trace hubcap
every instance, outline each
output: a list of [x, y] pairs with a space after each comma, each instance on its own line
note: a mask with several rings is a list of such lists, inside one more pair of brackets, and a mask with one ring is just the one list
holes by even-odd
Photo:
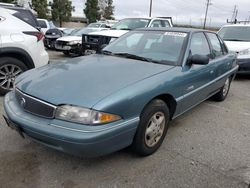
[[223, 96], [226, 96], [228, 92], [230, 84], [230, 81], [228, 77], [224, 85], [223, 90]]
[[148, 123], [145, 133], [145, 142], [148, 147], [152, 147], [156, 145], [158, 143], [162, 136], [165, 128], [165, 117], [164, 113], [160, 112], [157, 112], [151, 117]]
[[7, 64], [0, 67], [0, 87], [4, 88], [2, 89], [11, 90], [13, 88], [15, 79], [16, 77], [17, 76], [23, 72], [18, 66], [10, 64]]

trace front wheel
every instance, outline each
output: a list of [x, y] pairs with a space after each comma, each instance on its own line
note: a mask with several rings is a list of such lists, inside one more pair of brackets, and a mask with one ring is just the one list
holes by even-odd
[[153, 154], [161, 145], [164, 139], [167, 132], [169, 120], [170, 118], [169, 111], [168, 107], [164, 101], [157, 99], [152, 101], [145, 107], [145, 108], [142, 113], [140, 118], [140, 122], [135, 136], [132, 145], [132, 149], [138, 154], [142, 156], [147, 156]]
[[217, 101], [224, 101], [226, 98], [230, 89], [231, 82], [231, 78], [229, 77], [228, 77], [225, 82], [223, 86], [217, 94], [215, 94], [213, 98]]
[[15, 78], [27, 69], [27, 68], [22, 61], [19, 60], [11, 57], [4, 57], [0, 58], [0, 94], [3, 95], [13, 89], [14, 85]]

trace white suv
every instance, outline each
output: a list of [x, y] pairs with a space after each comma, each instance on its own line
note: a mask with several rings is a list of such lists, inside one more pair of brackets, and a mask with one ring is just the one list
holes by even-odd
[[18, 7], [8, 6], [0, 6], [0, 94], [4, 94], [11, 90], [14, 86], [14, 81], [16, 76], [27, 70], [38, 67], [48, 64], [49, 58], [47, 53], [44, 48], [43, 41], [43, 34], [38, 28], [38, 23], [36, 19], [30, 10]]

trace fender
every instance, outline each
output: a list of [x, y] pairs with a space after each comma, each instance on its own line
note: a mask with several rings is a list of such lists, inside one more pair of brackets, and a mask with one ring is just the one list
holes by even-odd
[[3, 47], [5, 48], [0, 48], [0, 57], [7, 56], [15, 57], [16, 58], [22, 60], [22, 61], [28, 68], [29, 69], [35, 68], [34, 62], [33, 61], [30, 55], [24, 50], [20, 48], [12, 47]]

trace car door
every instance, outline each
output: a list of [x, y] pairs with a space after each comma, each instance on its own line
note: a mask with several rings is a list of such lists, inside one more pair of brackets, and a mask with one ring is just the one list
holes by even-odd
[[[181, 105], [183, 110], [183, 111], [187, 110], [192, 107], [206, 99], [213, 91], [210, 85], [210, 84], [213, 80], [215, 76], [215, 70], [214, 72], [215, 66], [216, 65], [212, 62], [208, 62], [210, 63], [206, 65], [202, 65], [194, 64], [190, 65], [187, 60], [187, 62], [183, 65], [182, 77], [182, 81], [183, 89], [182, 87], [183, 97]], [[190, 57], [193, 55], [204, 55], [210, 57], [211, 55], [211, 50], [207, 39], [204, 33], [205, 32], [195, 32], [191, 37], [189, 47]]]

